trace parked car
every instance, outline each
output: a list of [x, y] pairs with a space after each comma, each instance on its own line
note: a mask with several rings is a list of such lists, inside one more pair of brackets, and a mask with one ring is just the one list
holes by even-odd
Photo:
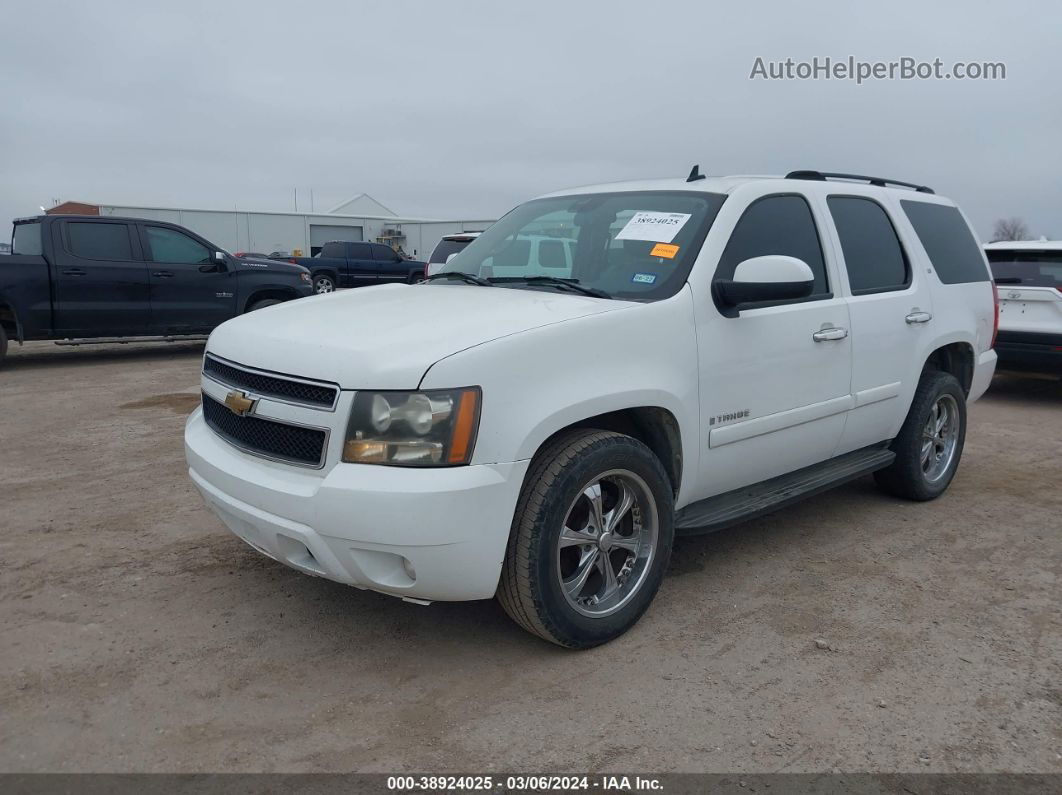
[[[505, 216], [425, 282], [349, 292], [230, 321], [214, 331], [206, 350], [201, 405], [186, 423], [186, 452], [192, 480], [222, 522], [256, 549], [298, 570], [415, 602], [497, 598], [518, 625], [554, 643], [578, 649], [606, 642], [630, 628], [649, 606], [666, 571], [675, 534], [709, 532], [776, 509], [871, 472], [884, 490], [911, 500], [931, 500], [946, 490], [958, 468], [966, 433], [966, 405], [983, 394], [993, 374], [994, 290], [984, 255], [955, 203], [924, 188], [886, 180], [801, 171], [784, 178], [700, 178], [696, 171], [689, 178], [571, 189], [530, 201]], [[570, 231], [575, 259], [569, 277], [484, 275], [513, 243], [547, 228]]]
[[183, 336], [207, 333], [224, 321], [240, 314], [310, 294], [310, 274], [305, 268], [275, 261], [236, 258], [194, 233], [175, 224], [135, 218], [47, 215], [15, 220], [12, 241], [13, 253], [0, 264], [0, 362], [6, 353], [9, 340], [98, 340], [115, 338]]
[[461, 251], [471, 242], [482, 233], [479, 232], [466, 232], [442, 236], [443, 237], [428, 257], [425, 269], [425, 277], [440, 271], [447, 260]]
[[1045, 241], [987, 243], [985, 249], [998, 289], [1000, 322], [996, 347], [1000, 368], [1062, 375], [1062, 241]]
[[288, 261], [305, 267], [311, 271], [314, 292], [320, 294], [332, 293], [339, 287], [360, 287], [391, 283], [414, 283], [424, 276], [425, 262], [407, 259], [386, 244], [363, 242], [334, 241], [325, 244], [316, 256], [308, 258], [289, 258]]

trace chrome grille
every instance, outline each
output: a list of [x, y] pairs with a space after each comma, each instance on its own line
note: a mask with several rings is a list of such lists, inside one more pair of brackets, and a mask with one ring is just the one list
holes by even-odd
[[329, 410], [333, 409], [339, 392], [338, 388], [331, 385], [272, 374], [223, 361], [207, 354], [204, 360], [203, 373], [223, 385], [250, 391], [256, 395]]
[[250, 415], [237, 416], [223, 404], [204, 393], [202, 397], [204, 419], [212, 430], [231, 444], [247, 452], [276, 460], [317, 468], [323, 465], [328, 433], [324, 430], [295, 425]]

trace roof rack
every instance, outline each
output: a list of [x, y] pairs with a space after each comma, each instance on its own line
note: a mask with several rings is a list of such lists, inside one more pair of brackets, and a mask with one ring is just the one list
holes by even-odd
[[787, 173], [786, 179], [796, 179], [825, 181], [829, 179], [834, 179], [856, 181], [862, 181], [878, 187], [899, 186], [910, 188], [918, 192], [933, 194], [934, 190], [927, 186], [897, 180], [861, 175], [831, 172], [821, 172], [813, 170], [798, 170]]

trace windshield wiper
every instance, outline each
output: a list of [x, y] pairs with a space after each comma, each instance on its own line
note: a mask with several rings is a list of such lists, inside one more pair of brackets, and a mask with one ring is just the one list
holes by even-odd
[[486, 279], [475, 275], [457, 271], [444, 271], [427, 277], [422, 281], [427, 282], [438, 279], [458, 279], [468, 284], [490, 287], [494, 285]]
[[542, 284], [564, 288], [592, 297], [605, 298], [612, 298], [609, 294], [602, 290], [581, 285], [577, 279], [569, 279], [547, 276], [515, 276], [511, 277], [494, 277], [489, 280], [494, 283], [515, 283]]

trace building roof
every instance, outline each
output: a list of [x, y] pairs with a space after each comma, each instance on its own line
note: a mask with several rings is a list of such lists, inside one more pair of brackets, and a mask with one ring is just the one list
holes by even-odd
[[330, 214], [340, 214], [351, 215], [366, 214], [378, 216], [390, 216], [397, 217], [396, 213], [366, 193], [361, 193], [339, 204], [327, 211]]

